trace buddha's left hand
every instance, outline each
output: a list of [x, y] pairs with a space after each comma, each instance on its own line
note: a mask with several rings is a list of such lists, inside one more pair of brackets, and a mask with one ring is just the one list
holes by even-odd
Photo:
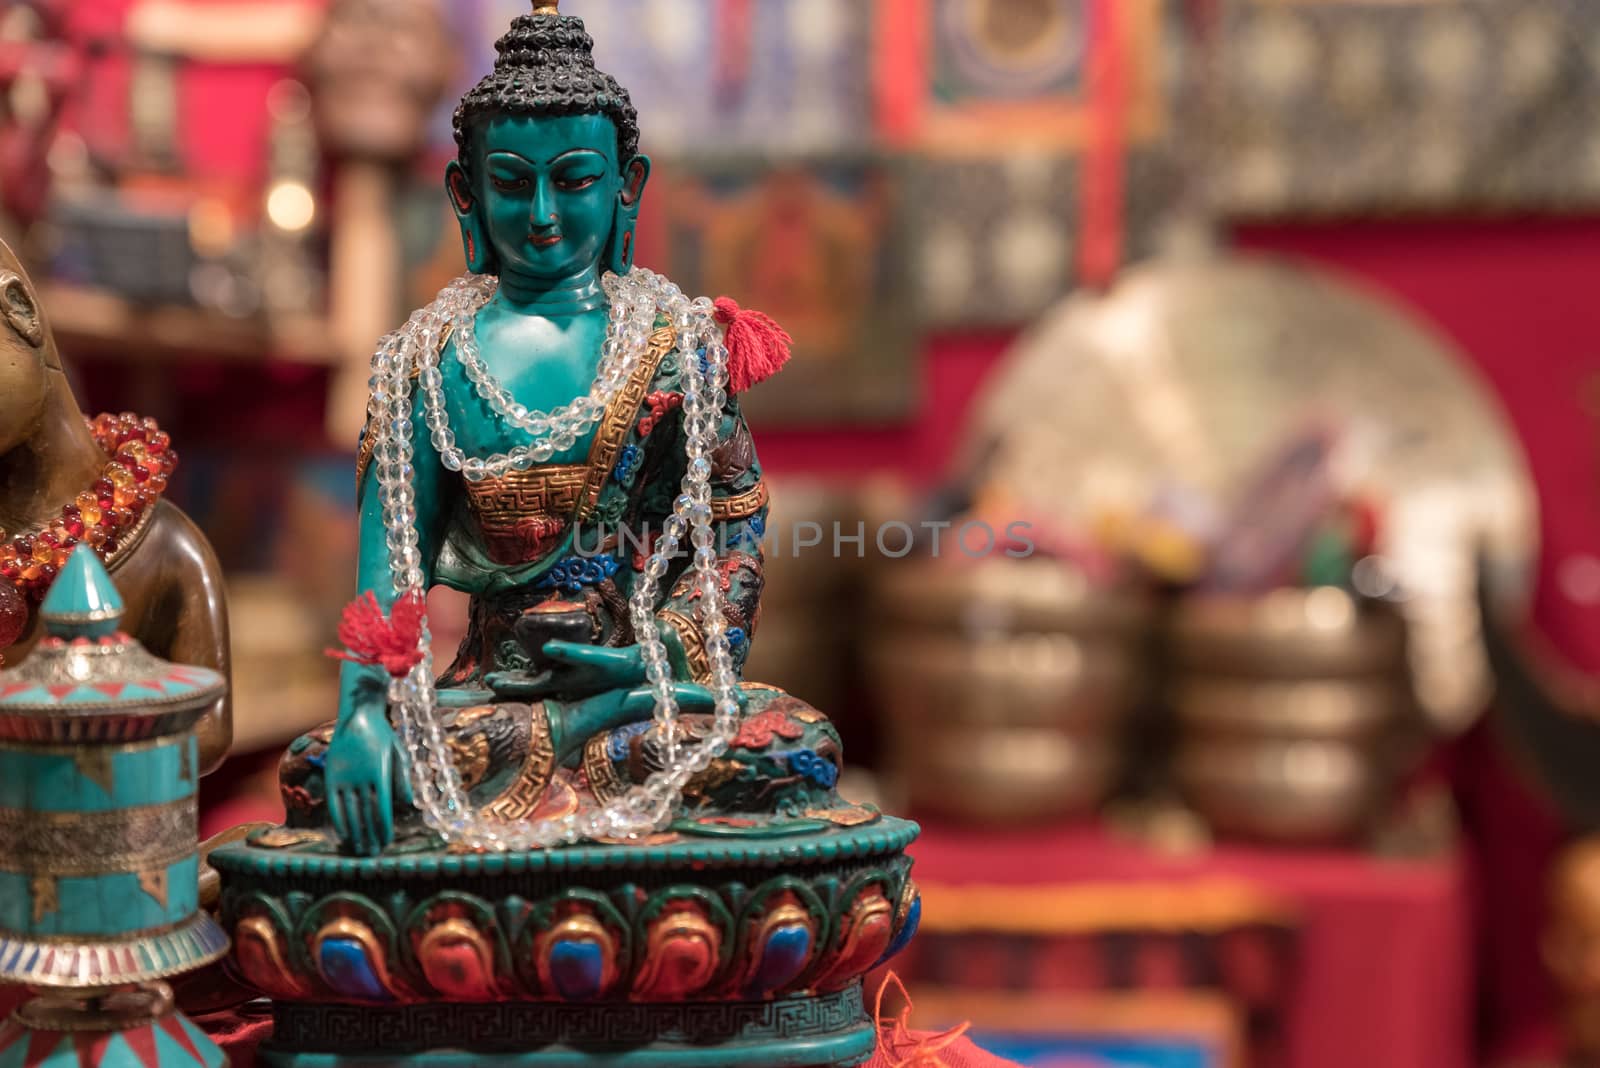
[[573, 701], [613, 691], [628, 690], [643, 684], [646, 676], [642, 654], [639, 646], [607, 647], [552, 639], [543, 646], [543, 651], [554, 664], [551, 669], [532, 676], [493, 672], [486, 679], [486, 684], [501, 698], [536, 700], [551, 698]]

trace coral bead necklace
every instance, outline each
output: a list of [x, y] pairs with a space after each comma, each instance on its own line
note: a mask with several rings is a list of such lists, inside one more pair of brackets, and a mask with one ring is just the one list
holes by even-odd
[[102, 414], [89, 421], [90, 430], [108, 459], [97, 481], [62, 508], [59, 516], [42, 528], [18, 535], [0, 545], [0, 577], [31, 605], [40, 601], [74, 547], [86, 541], [105, 562], [120, 550], [129, 534], [138, 529], [166, 488], [178, 459], [167, 434], [151, 419], [124, 413], [118, 415]]

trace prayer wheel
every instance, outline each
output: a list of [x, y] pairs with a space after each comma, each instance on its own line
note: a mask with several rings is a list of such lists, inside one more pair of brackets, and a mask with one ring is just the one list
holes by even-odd
[[82, 545], [69, 559], [39, 609], [48, 634], [20, 667], [0, 674], [0, 981], [25, 984], [39, 993], [0, 1028], [0, 1068], [56, 1062], [89, 1065], [223, 1065], [227, 1060], [200, 1030], [174, 1010], [171, 992], [161, 980], [208, 964], [226, 953], [227, 937], [198, 904], [197, 784], [199, 767], [195, 724], [226, 688], [217, 672], [160, 661], [118, 628], [124, 606], [94, 550]]

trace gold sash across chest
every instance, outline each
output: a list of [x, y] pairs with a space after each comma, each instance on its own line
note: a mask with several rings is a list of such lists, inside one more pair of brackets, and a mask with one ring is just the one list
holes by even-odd
[[540, 558], [557, 544], [578, 512], [587, 492], [587, 465], [554, 465], [523, 472], [511, 471], [504, 476], [485, 479], [479, 482], [463, 481], [469, 507], [478, 522], [489, 557], [502, 564], [519, 564]]
[[[473, 482], [463, 479], [467, 502], [483, 531], [493, 557], [504, 563], [525, 563], [558, 540], [569, 524], [584, 522], [593, 516], [603, 489], [634, 426], [663, 358], [675, 345], [675, 332], [668, 327], [652, 333], [645, 353], [623, 388], [611, 399], [599, 423], [585, 464], [548, 465]], [[364, 478], [376, 444], [370, 419], [358, 458], [357, 472], [358, 484]]]
[[520, 564], [539, 559], [558, 543], [570, 525], [591, 519], [620, 453], [635, 424], [663, 357], [676, 344], [674, 331], [664, 328], [651, 335], [645, 354], [626, 383], [610, 401], [597, 426], [586, 463], [579, 465], [548, 465], [473, 482], [463, 479], [469, 505], [478, 521], [491, 557], [503, 564]]

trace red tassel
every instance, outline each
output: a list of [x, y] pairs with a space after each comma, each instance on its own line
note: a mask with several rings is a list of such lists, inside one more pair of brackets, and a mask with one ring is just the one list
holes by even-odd
[[792, 339], [771, 317], [757, 311], [742, 309], [732, 298], [720, 297], [714, 303], [715, 315], [718, 322], [726, 326], [725, 344], [728, 351], [729, 392], [735, 394], [743, 392], [777, 373], [790, 358]]
[[[874, 1016], [879, 1038], [877, 1062], [892, 1068], [948, 1068], [950, 1062], [940, 1055], [963, 1038], [972, 1026], [966, 1021], [952, 1029], [939, 1034], [924, 1034], [912, 1032], [909, 1025], [913, 1007], [910, 996], [898, 975], [891, 971], [886, 974], [875, 999]], [[901, 1014], [891, 1022], [884, 1018], [884, 998], [892, 985], [896, 988], [903, 1007]]]
[[413, 591], [396, 601], [390, 614], [386, 617], [371, 590], [345, 606], [338, 630], [338, 638], [346, 645], [346, 651], [328, 649], [326, 656], [370, 666], [381, 666], [393, 677], [402, 678], [423, 659], [421, 640], [425, 611], [425, 600], [421, 594]]

